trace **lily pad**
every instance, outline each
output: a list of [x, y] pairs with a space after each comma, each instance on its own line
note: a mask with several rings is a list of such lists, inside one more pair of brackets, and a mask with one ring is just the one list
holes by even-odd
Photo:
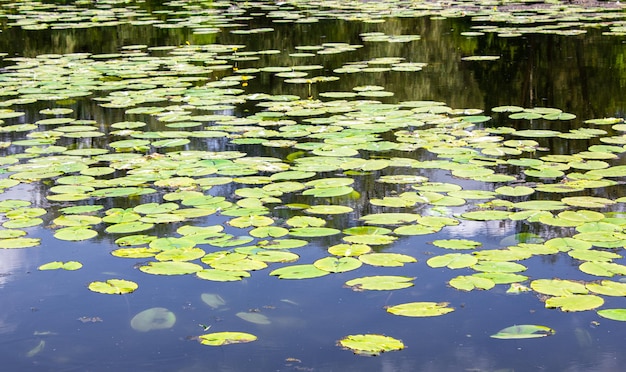
[[248, 333], [240, 332], [217, 332], [215, 333], [205, 334], [201, 335], [198, 339], [201, 344], [211, 346], [220, 346], [234, 344], [248, 343], [257, 340], [256, 336]]
[[605, 318], [618, 321], [626, 321], [626, 309], [616, 308], [612, 308], [614, 309], [605, 309], [599, 310], [598, 309], [597, 314], [604, 318]]
[[411, 283], [415, 278], [403, 276], [368, 276], [353, 279], [346, 282], [345, 284], [356, 291], [371, 290], [393, 290], [411, 287], [415, 284]]
[[299, 265], [287, 266], [271, 271], [269, 275], [277, 276], [281, 279], [306, 279], [319, 277], [324, 276], [329, 274], [330, 272], [319, 269], [315, 265], [311, 264], [303, 264]]
[[110, 279], [104, 282], [95, 281], [90, 283], [88, 287], [91, 291], [100, 293], [109, 294], [122, 294], [131, 293], [135, 291], [138, 287], [137, 283], [131, 281], [119, 279]]
[[53, 261], [55, 262], [50, 262], [39, 266], [37, 270], [52, 270], [61, 269], [65, 270], [72, 271], [80, 269], [83, 265], [79, 262], [75, 261], [69, 261], [65, 262], [57, 261]]
[[392, 306], [386, 308], [387, 312], [396, 315], [412, 317], [430, 317], [443, 315], [454, 311], [454, 308], [448, 307], [449, 303], [423, 302], [413, 302]]
[[573, 294], [571, 295], [552, 297], [547, 299], [545, 304], [546, 308], [559, 308], [563, 311], [567, 312], [576, 311], [584, 311], [594, 309], [603, 305], [604, 303], [603, 298], [593, 295]]

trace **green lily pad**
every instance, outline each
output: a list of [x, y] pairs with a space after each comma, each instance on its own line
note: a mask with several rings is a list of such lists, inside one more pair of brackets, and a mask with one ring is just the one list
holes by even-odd
[[412, 317], [430, 317], [443, 315], [454, 311], [454, 308], [448, 307], [449, 303], [421, 302], [411, 302], [387, 307], [386, 310], [390, 313], [396, 315]]
[[540, 293], [553, 296], [565, 296], [575, 294], [587, 294], [588, 292], [584, 284], [570, 280], [554, 279], [539, 279], [531, 282], [530, 287], [534, 290]]
[[324, 276], [329, 274], [330, 272], [319, 269], [313, 264], [304, 264], [298, 265], [286, 266], [272, 271], [269, 275], [277, 276], [281, 279], [306, 279], [319, 277]]
[[203, 270], [203, 267], [197, 264], [192, 263], [188, 262], [170, 261], [166, 261], [162, 262], [149, 262], [145, 265], [139, 267], [140, 271], [150, 274], [159, 275], [183, 275], [195, 273], [199, 271]]
[[626, 275], [626, 266], [620, 264], [609, 262], [588, 262], [590, 261], [582, 263], [579, 267], [579, 269], [584, 272], [591, 275], [611, 277], [615, 275]]
[[256, 336], [248, 333], [240, 332], [217, 332], [215, 333], [203, 334], [198, 337], [199, 342], [204, 345], [213, 346], [220, 346], [234, 344], [248, 343], [257, 340]]
[[563, 311], [567, 312], [576, 311], [584, 311], [594, 309], [603, 305], [604, 303], [604, 299], [598, 296], [593, 295], [571, 294], [571, 295], [552, 297], [546, 300], [545, 307], [548, 308], [559, 308]]
[[598, 309], [597, 314], [604, 318], [605, 318], [618, 321], [626, 321], [626, 309], [616, 308], [612, 308], [614, 309], [607, 309], [599, 310]]
[[37, 270], [54, 270], [61, 269], [71, 271], [77, 270], [81, 268], [83, 266], [80, 262], [74, 261], [60, 262], [62, 261], [53, 261], [55, 262], [50, 262], [39, 266]]
[[393, 290], [411, 287], [415, 284], [411, 283], [415, 278], [403, 276], [368, 276], [353, 279], [346, 282], [345, 284], [356, 291], [371, 290]]
[[340, 258], [330, 257], [325, 257], [314, 262], [313, 265], [319, 269], [333, 273], [352, 271], [358, 268], [362, 265], [362, 262], [355, 258], [351, 257], [344, 257]]
[[331, 228], [323, 227], [296, 227], [298, 228], [293, 228], [289, 230], [289, 235], [297, 237], [317, 237], [330, 236], [338, 234], [341, 232], [340, 230]]
[[441, 240], [436, 240], [431, 243], [436, 246], [441, 248], [452, 249], [464, 250], [475, 249], [483, 245], [480, 242], [466, 239], [445, 239]]
[[132, 233], [144, 231], [148, 230], [154, 227], [154, 223], [148, 223], [142, 222], [136, 221], [138, 222], [133, 222], [119, 223], [112, 225], [106, 228], [105, 231], [112, 234], [121, 233], [119, 234], [128, 233]]
[[478, 277], [474, 276], [457, 276], [449, 281], [449, 285], [454, 288], [461, 290], [468, 291], [475, 289], [489, 290], [495, 286], [495, 282], [491, 279]]
[[109, 294], [122, 294], [131, 293], [135, 291], [138, 287], [136, 283], [131, 281], [119, 279], [110, 279], [104, 282], [95, 281], [90, 283], [88, 287], [91, 291], [100, 293]]
[[237, 271], [233, 270], [225, 271], [227, 270], [209, 269], [204, 269], [196, 272], [196, 276], [201, 279], [220, 282], [239, 281], [246, 277], [250, 277], [250, 273], [246, 271]]
[[320, 214], [324, 215], [339, 214], [344, 214], [352, 212], [353, 208], [347, 206], [333, 205], [315, 205], [308, 208], [304, 211], [311, 214]]
[[586, 288], [591, 291], [598, 294], [609, 296], [615, 296], [622, 297], [626, 296], [626, 283], [616, 282], [608, 280], [604, 280], [599, 283], [590, 283], [586, 284]]
[[122, 248], [114, 250], [110, 253], [114, 256], [124, 258], [144, 258], [153, 257], [161, 251], [156, 249], [142, 247], [140, 248]]
[[16, 238], [0, 239], [0, 249], [6, 249], [25, 248], [37, 246], [41, 244], [41, 239], [37, 238], [30, 238], [18, 237]]
[[332, 246], [328, 248], [328, 252], [336, 256], [351, 257], [356, 257], [368, 253], [372, 251], [371, 247], [365, 244], [338, 244]]
[[360, 255], [359, 258], [360, 261], [369, 265], [383, 267], [399, 267], [404, 266], [405, 263], [413, 263], [418, 261], [414, 257], [402, 254], [396, 253], [380, 253], [377, 252], [373, 253], [369, 253]]
[[395, 225], [415, 222], [420, 217], [418, 214], [406, 213], [381, 213], [377, 214], [372, 214], [361, 217], [360, 220], [362, 220], [369, 224], [382, 225]]
[[427, 265], [434, 268], [445, 267], [452, 269], [457, 269], [462, 268], [469, 267], [476, 264], [478, 260], [475, 256], [467, 254], [451, 253], [433, 257], [427, 260]]
[[89, 228], [85, 226], [72, 226], [59, 229], [55, 232], [54, 236], [56, 239], [70, 241], [80, 241], [90, 239], [97, 236], [98, 232]]
[[490, 336], [490, 337], [500, 339], [516, 339], [539, 338], [553, 335], [557, 332], [553, 329], [545, 326], [537, 325], [517, 325], [513, 326], [507, 327]]
[[377, 334], [359, 334], [355, 335], [350, 335], [338, 341], [339, 346], [351, 350], [357, 355], [374, 356], [384, 352], [394, 351], [403, 349], [404, 345], [401, 341], [391, 337]]

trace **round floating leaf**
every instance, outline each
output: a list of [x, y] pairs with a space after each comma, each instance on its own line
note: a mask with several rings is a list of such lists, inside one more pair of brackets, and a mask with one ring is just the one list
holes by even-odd
[[434, 226], [429, 226], [421, 224], [412, 224], [410, 225], [401, 226], [393, 230], [394, 233], [398, 235], [411, 236], [432, 234], [438, 232], [443, 226], [432, 227]]
[[286, 266], [272, 271], [269, 275], [277, 276], [281, 279], [303, 279], [314, 278], [324, 276], [329, 274], [330, 272], [319, 269], [313, 264], [304, 264], [298, 265]]
[[591, 275], [611, 277], [615, 275], [626, 275], [626, 266], [620, 264], [608, 262], [588, 262], [590, 261], [582, 263], [579, 267], [579, 269], [584, 272]]
[[353, 351], [354, 353], [359, 355], [374, 356], [384, 352], [400, 350], [404, 349], [404, 344], [400, 340], [387, 336], [375, 334], [359, 334], [355, 335], [350, 335], [338, 341], [338, 344], [342, 347]]
[[365, 263], [373, 266], [388, 267], [399, 267], [404, 266], [405, 263], [409, 263], [418, 262], [415, 258], [407, 255], [395, 253], [367, 253], [359, 256], [359, 260]]
[[586, 284], [586, 288], [595, 293], [603, 295], [623, 297], [626, 296], [626, 283], [616, 282], [608, 280], [604, 280], [599, 283], [590, 283]]
[[258, 338], [256, 336], [248, 333], [238, 332], [218, 332], [216, 333], [204, 334], [198, 337], [200, 343], [204, 345], [213, 346], [220, 346], [232, 344], [236, 344], [252, 342]]
[[340, 233], [341, 231], [337, 229], [322, 227], [300, 227], [294, 228], [289, 230], [289, 234], [293, 236], [300, 237], [319, 237], [335, 235]]
[[489, 290], [495, 286], [495, 282], [491, 279], [478, 277], [474, 276], [457, 276], [449, 281], [449, 285], [457, 289], [466, 291], [470, 291], [474, 289], [478, 289]]
[[249, 257], [253, 259], [264, 262], [281, 262], [283, 263], [296, 261], [300, 258], [297, 254], [290, 252], [274, 250], [266, 250], [254, 247], [251, 248], [256, 252]]
[[314, 262], [313, 265], [319, 269], [333, 273], [352, 271], [358, 268], [362, 265], [362, 262], [355, 258], [351, 257], [344, 257], [340, 258], [330, 257], [325, 257]]
[[584, 284], [570, 280], [554, 279], [539, 279], [531, 282], [530, 287], [537, 292], [548, 295], [557, 296], [565, 296], [575, 294], [587, 294], [588, 292]]
[[251, 275], [246, 271], [236, 271], [232, 270], [226, 271], [227, 270], [210, 269], [207, 269], [196, 272], [196, 276], [202, 279], [221, 282], [238, 281], [242, 280], [244, 277], [248, 277]]
[[145, 265], [138, 267], [141, 271], [149, 274], [160, 275], [182, 275], [195, 273], [199, 271], [203, 270], [203, 267], [197, 264], [188, 262], [168, 261], [163, 262], [150, 262]]
[[571, 257], [582, 261], [603, 262], [608, 262], [614, 259], [621, 258], [622, 256], [612, 252], [594, 250], [590, 249], [591, 250], [571, 250], [567, 253]]
[[345, 284], [356, 291], [369, 290], [393, 290], [411, 287], [415, 284], [411, 283], [415, 278], [403, 276], [368, 276], [353, 279], [346, 282]]
[[451, 254], [447, 254], [430, 258], [427, 262], [427, 265], [434, 268], [445, 267], [452, 269], [457, 269], [462, 268], [469, 267], [476, 264], [478, 260], [475, 256], [467, 254], [453, 253]]
[[478, 211], [473, 211], [464, 213], [460, 216], [469, 220], [487, 221], [492, 220], [503, 220], [508, 218], [511, 213], [507, 211], [493, 210], [482, 210]]
[[267, 249], [289, 249], [302, 247], [307, 245], [308, 243], [307, 241], [298, 239], [276, 239], [269, 241], [262, 241], [258, 243], [258, 246]]
[[59, 261], [53, 261], [55, 262], [50, 262], [42, 265], [38, 267], [38, 270], [51, 270], [62, 269], [70, 271], [78, 270], [79, 269], [83, 266], [80, 262], [74, 261], [63, 262]]
[[586, 241], [581, 240], [567, 237], [562, 238], [554, 238], [547, 241], [545, 243], [546, 246], [555, 248], [562, 252], [565, 252], [574, 249], [590, 249], [592, 246], [592, 244]]
[[353, 208], [347, 206], [331, 205], [315, 205], [308, 208], [304, 211], [311, 214], [320, 214], [324, 215], [339, 214], [343, 214], [352, 212]]
[[565, 296], [553, 297], [546, 300], [545, 307], [548, 308], [559, 308], [563, 311], [567, 312], [576, 311], [584, 311], [594, 309], [603, 305], [604, 303], [604, 299], [598, 296], [592, 295], [577, 295], [573, 294]]
[[16, 238], [0, 239], [0, 249], [4, 249], [25, 248], [32, 247], [40, 245], [41, 239], [37, 238], [28, 238], [18, 237]]
[[83, 226], [72, 226], [57, 230], [54, 235], [55, 239], [70, 241], [80, 241], [90, 239], [98, 235], [98, 232], [87, 227]]
[[280, 237], [287, 235], [289, 232], [289, 230], [281, 227], [271, 226], [261, 226], [263, 227], [258, 227], [248, 232], [250, 235], [257, 238]]
[[496, 284], [507, 284], [521, 282], [528, 280], [528, 277], [523, 275], [512, 273], [507, 273], [497, 272], [493, 273], [489, 272], [482, 272], [471, 275], [475, 277], [482, 278], [492, 280]]
[[515, 325], [502, 329], [489, 337], [500, 339], [518, 339], [537, 338], [549, 336], [553, 335], [557, 332], [555, 330], [545, 326], [537, 325]]
[[135, 315], [131, 320], [130, 324], [133, 329], [140, 332], [146, 332], [154, 330], [167, 329], [172, 328], [176, 321], [176, 317], [174, 313], [165, 308], [159, 307], [155, 307], [143, 311]]
[[472, 267], [474, 270], [493, 273], [493, 272], [504, 273], [514, 273], [527, 270], [527, 268], [523, 265], [513, 262], [500, 262], [486, 261], [482, 261]]
[[599, 310], [598, 309], [597, 314], [604, 318], [605, 318], [618, 321], [626, 321], [626, 309], [615, 308], [613, 309], [607, 309]]
[[365, 244], [338, 244], [328, 248], [328, 252], [336, 256], [350, 257], [354, 257], [362, 255], [371, 252], [371, 247]]
[[137, 222], [127, 222], [125, 223], [118, 223], [110, 226], [105, 229], [106, 232], [114, 234], [117, 233], [131, 233], [145, 231], [151, 229], [155, 225], [151, 223]]
[[158, 253], [155, 257], [158, 261], [191, 261], [203, 257], [206, 253], [205, 251], [199, 248], [196, 247], [192, 248], [178, 248], [168, 249], [162, 252]]
[[479, 247], [483, 244], [481, 242], [465, 239], [444, 239], [440, 240], [436, 240], [431, 243], [436, 246], [441, 248], [452, 249], [457, 249], [461, 250], [474, 249]]
[[389, 244], [395, 241], [398, 237], [386, 235], [370, 234], [366, 234], [364, 235], [355, 235], [347, 236], [343, 237], [343, 240], [349, 243], [359, 244], [376, 245], [380, 245]]
[[524, 196], [534, 194], [535, 190], [529, 187], [523, 186], [503, 186], [496, 189], [495, 190], [496, 193], [507, 196]]
[[95, 281], [90, 283], [88, 287], [91, 291], [100, 293], [109, 294], [120, 294], [131, 293], [135, 291], [138, 287], [136, 283], [131, 281], [119, 279], [110, 279], [104, 282]]
[[125, 258], [143, 258], [154, 257], [161, 250], [142, 247], [143, 248], [122, 248], [114, 250], [111, 253], [113, 256]]
[[141, 204], [133, 208], [134, 212], [142, 214], [157, 214], [170, 212], [175, 210], [179, 208], [179, 205], [175, 203], [165, 203], [161, 204], [157, 203], [148, 203], [144, 204]]
[[397, 315], [412, 317], [430, 317], [443, 315], [454, 311], [454, 308], [448, 307], [449, 303], [421, 302], [414, 302], [410, 303], [406, 303], [388, 307], [386, 308], [387, 312]]

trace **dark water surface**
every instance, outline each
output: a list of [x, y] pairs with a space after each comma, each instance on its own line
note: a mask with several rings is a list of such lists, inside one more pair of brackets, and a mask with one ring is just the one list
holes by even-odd
[[[483, 243], [482, 249], [503, 249], [502, 239], [521, 232], [533, 232], [549, 238], [572, 235], [572, 231], [516, 221], [466, 221], [431, 235], [398, 238], [393, 244], [375, 247], [377, 251], [401, 253], [415, 257], [419, 262], [396, 268], [361, 267], [356, 271], [303, 280], [281, 280], [267, 273], [285, 264], [273, 264], [238, 282], [201, 281], [192, 275], [172, 276], [147, 275], [135, 267], [151, 259], [121, 259], [110, 255], [119, 236], [101, 232], [97, 238], [75, 243], [56, 240], [50, 225], [61, 207], [72, 204], [46, 201], [51, 181], [24, 183], [6, 190], [1, 199], [25, 199], [48, 210], [42, 226], [27, 228], [28, 236], [42, 238], [40, 247], [0, 250], [0, 361], [3, 371], [516, 371], [621, 371], [626, 362], [623, 350], [626, 334], [623, 323], [600, 318], [595, 311], [569, 312], [546, 308], [536, 292], [506, 295], [507, 284], [488, 291], [462, 292], [446, 285], [456, 275], [472, 275], [473, 269], [432, 269], [425, 262], [434, 254], [450, 253], [428, 244], [437, 239], [472, 239]], [[127, 45], [173, 46], [217, 43], [247, 45], [242, 50], [279, 50], [258, 60], [237, 62], [237, 68], [321, 64], [323, 69], [314, 75], [340, 76], [340, 80], [313, 84], [290, 84], [268, 73], [259, 73], [242, 88], [249, 93], [289, 94], [318, 99], [322, 91], [351, 91], [354, 86], [380, 85], [395, 95], [377, 99], [385, 103], [425, 100], [440, 101], [454, 109], [481, 109], [494, 118], [476, 127], [513, 126], [564, 131], [583, 126], [584, 119], [625, 116], [626, 52], [623, 36], [603, 36], [604, 27], [589, 28], [585, 34], [573, 36], [533, 33], [511, 38], [490, 34], [474, 37], [460, 35], [478, 24], [467, 17], [440, 19], [428, 17], [387, 19], [384, 24], [331, 19], [301, 24], [272, 22], [262, 9], [250, 7], [243, 28], [273, 27], [273, 32], [245, 35], [233, 34], [227, 26], [215, 35], [194, 35], [189, 28], [163, 28], [125, 23], [84, 29], [28, 30], [16, 26], [4, 15], [0, 49], [10, 57], [33, 57], [44, 54], [91, 53], [116, 53]], [[71, 107], [75, 118], [96, 120], [100, 128], [119, 121], [145, 121], [151, 131], [168, 129], [149, 115], [126, 115], [122, 109], [100, 107], [91, 99], [100, 93], [69, 104], [47, 101], [18, 106], [27, 116], [20, 122], [31, 123], [44, 118], [38, 110], [51, 107]], [[377, 173], [353, 176], [359, 197], [338, 201], [356, 209], [349, 216], [327, 217], [330, 226], [339, 229], [360, 225], [359, 216], [384, 211], [368, 202], [403, 188], [374, 182], [380, 175], [407, 172], [390, 168]], [[602, 279], [579, 272], [579, 262], [562, 253], [523, 260], [529, 278], [562, 278], [590, 281]], [[406, 349], [371, 357], [358, 356], [335, 345], [346, 334], [382, 333], [404, 341]], [[576, 115], [577, 119], [564, 122], [512, 122], [504, 114], [490, 113], [491, 108], [503, 105], [554, 107]], [[350, 62], [391, 56], [426, 64], [422, 71], [337, 74], [332, 71]], [[343, 286], [346, 280], [369, 275], [404, 275], [416, 278], [412, 287], [393, 291], [353, 291]], [[441, 317], [419, 318], [398, 317], [384, 312], [385, 306], [415, 301], [449, 302], [456, 311]], [[292, 150], [201, 139], [192, 141], [187, 150], [242, 151], [251, 156], [286, 157]], [[130, 328], [130, 320], [137, 312], [154, 307], [168, 308], [177, 315], [175, 327], [142, 333]], [[257, 335], [257, 342], [219, 347], [203, 346], [193, 338], [204, 332], [200, 325], [211, 325], [210, 332], [239, 331]], [[523, 340], [497, 340], [488, 336], [514, 324], [542, 324], [557, 330], [552, 337]], [[140, 283], [137, 292], [121, 296], [93, 293], [86, 288], [91, 281], [122, 278]], [[364, 45], [355, 51], [301, 58], [288, 57], [299, 46], [332, 43]], [[293, 251], [301, 256], [297, 263], [310, 263], [328, 255], [326, 248], [341, 242], [340, 236], [307, 239], [311, 244]], [[600, 142], [596, 139], [578, 140], [535, 138], [553, 154], [574, 154]], [[458, 183], [466, 188], [493, 189], [494, 185], [453, 178], [448, 171], [427, 169], [417, 172], [433, 181]], [[419, 34], [422, 39], [406, 43], [362, 42], [360, 33]], [[97, 201], [109, 208], [163, 200], [154, 195], [131, 199], [111, 198]], [[46, 262], [79, 260], [84, 267], [76, 271], [37, 271]], [[199, 226], [224, 224], [227, 232], [242, 236], [246, 232], [225, 224], [228, 218], [216, 215], [191, 221]], [[626, 195], [623, 185], [577, 193], [615, 199]], [[249, 323], [235, 316], [236, 312], [261, 312], [272, 321], [267, 325]], [[201, 301], [201, 293], [219, 294], [227, 304], [214, 310]], [[261, 108], [249, 101], [225, 113], [244, 117]], [[211, 188], [210, 194], [232, 198], [237, 185]], [[162, 225], [145, 233], [157, 236], [173, 236], [176, 227]], [[625, 298], [605, 296], [604, 308], [625, 307]], [[82, 147], [106, 147], [110, 137], [83, 140]], [[500, 55], [497, 61], [464, 61], [460, 58], [475, 55]], [[436, 157], [423, 149], [402, 156], [423, 160]], [[147, 12], [171, 8], [148, 2], [137, 4]], [[276, 208], [269, 216], [285, 219], [295, 214]], [[293, 194], [289, 203], [311, 203], [313, 199]], [[214, 81], [233, 74], [232, 68], [209, 76]], [[24, 134], [3, 134], [3, 142], [24, 139]], [[57, 145], [75, 145], [82, 140], [61, 139]], [[7, 148], [3, 154], [22, 153], [24, 148]], [[542, 198], [560, 200], [561, 194], [544, 194]], [[156, 12], [156, 18], [175, 17]], [[623, 163], [623, 155], [610, 164]], [[16, 63], [5, 59], [4, 68]], [[381, 157], [401, 156], [395, 152]]]

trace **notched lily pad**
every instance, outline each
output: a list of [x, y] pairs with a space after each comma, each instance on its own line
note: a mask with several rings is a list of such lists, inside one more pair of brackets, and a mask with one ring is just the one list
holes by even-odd
[[412, 317], [430, 317], [443, 315], [454, 311], [454, 308], [448, 307], [449, 303], [443, 302], [444, 303], [428, 302], [414, 302], [410, 303], [406, 303], [387, 307], [386, 310], [390, 313], [396, 315]]
[[344, 348], [351, 350], [357, 355], [374, 356], [384, 352], [400, 350], [405, 347], [402, 341], [391, 337], [377, 334], [359, 334], [355, 335], [350, 335], [338, 341], [338, 345]]
[[110, 279], [103, 282], [97, 281], [91, 282], [88, 287], [91, 291], [100, 293], [109, 294], [122, 294], [131, 293], [135, 291], [138, 287], [137, 283], [131, 281], [120, 279]]
[[538, 338], [550, 336], [555, 334], [557, 332], [553, 329], [545, 326], [537, 325], [516, 325], [514, 326], [507, 327], [490, 336], [490, 337], [500, 339], [517, 339]]
[[256, 336], [252, 334], [241, 332], [217, 332], [215, 333], [204, 334], [198, 337], [199, 342], [204, 345], [213, 346], [220, 346], [234, 344], [248, 343], [257, 340]]

